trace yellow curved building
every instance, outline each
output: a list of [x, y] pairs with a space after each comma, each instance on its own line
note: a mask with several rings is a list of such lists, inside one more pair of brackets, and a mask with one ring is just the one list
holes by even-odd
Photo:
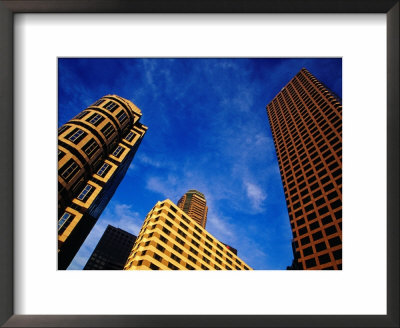
[[147, 216], [140, 231], [126, 264], [123, 270], [252, 270], [248, 265], [189, 216], [168, 199], [156, 204]]
[[58, 269], [66, 269], [79, 249], [114, 193], [125, 174], [147, 130], [139, 121], [142, 115], [141, 110], [130, 101], [116, 95], [107, 95], [97, 101], [58, 129], [58, 137]]

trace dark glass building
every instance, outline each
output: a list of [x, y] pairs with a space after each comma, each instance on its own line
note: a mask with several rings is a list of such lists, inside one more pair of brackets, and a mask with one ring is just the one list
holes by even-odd
[[59, 128], [58, 135], [58, 269], [66, 269], [69, 265], [93, 227], [123, 178], [148, 128], [139, 122], [142, 112], [130, 101], [115, 95], [109, 95], [103, 97], [90, 106]]
[[292, 245], [294, 253], [294, 260], [292, 266], [287, 269], [309, 269], [336, 270], [342, 268], [342, 107], [339, 99], [307, 70], [303, 68], [275, 97], [266, 108], [271, 128], [280, 169], [293, 237]]
[[126, 262], [137, 237], [121, 229], [108, 225], [105, 231], [87, 262], [83, 270], [122, 270]]

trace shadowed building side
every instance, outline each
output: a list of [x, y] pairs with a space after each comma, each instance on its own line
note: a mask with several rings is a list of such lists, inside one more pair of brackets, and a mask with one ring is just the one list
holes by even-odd
[[183, 195], [176, 205], [181, 209], [200, 225], [204, 228], [206, 227], [208, 208], [206, 204], [206, 200], [204, 194], [203, 194], [196, 190], [190, 190]]
[[324, 86], [309, 72], [303, 68], [275, 97], [266, 108], [271, 128], [278, 160], [289, 215], [293, 238], [292, 245], [294, 253], [294, 260], [292, 266], [287, 269], [312, 269], [332, 270], [342, 269], [342, 107], [337, 97]]
[[58, 139], [58, 269], [66, 269], [69, 265], [93, 227], [126, 173], [147, 129], [139, 120], [142, 114], [140, 110], [130, 101], [115, 95], [108, 95], [100, 99], [59, 128]]
[[83, 270], [122, 270], [125, 264], [136, 239], [137, 237], [121, 229], [108, 225], [102, 236], [86, 264]]

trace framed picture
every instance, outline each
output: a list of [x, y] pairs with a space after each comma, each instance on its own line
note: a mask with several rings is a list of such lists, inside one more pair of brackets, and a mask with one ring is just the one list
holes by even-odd
[[[398, 326], [398, 190], [399, 154], [398, 133], [398, 85], [399, 1], [357, 1], [338, 5], [337, 1], [311, 2], [306, 4], [295, 1], [259, 3], [255, 2], [208, 3], [158, 2], [95, 1], [88, 3], [72, 3], [68, 1], [1, 1], [0, 5], [1, 39], [2, 48], [10, 50], [1, 52], [2, 119], [1, 140], [5, 156], [1, 156], [1, 253], [1, 275], [0, 286], [2, 293], [0, 322], [6, 326], [162, 326], [166, 324], [174, 326], [322, 326]], [[41, 278], [42, 272], [56, 270], [48, 259], [53, 252], [47, 244], [38, 248], [42, 233], [52, 232], [52, 227], [45, 227], [50, 212], [41, 206], [41, 198], [50, 199], [54, 191], [44, 186], [52, 185], [52, 177], [39, 168], [48, 155], [44, 149], [52, 149], [55, 141], [47, 137], [57, 114], [51, 112], [57, 92], [57, 57], [72, 57], [71, 45], [80, 51], [75, 52], [77, 57], [119, 56], [112, 44], [125, 41], [131, 20], [139, 22], [133, 31], [134, 57], [279, 57], [277, 47], [287, 56], [324, 57], [343, 57], [344, 73], [344, 124], [360, 134], [362, 140], [344, 132], [347, 145], [360, 143], [360, 153], [347, 155], [348, 190], [360, 188], [360, 197], [346, 196], [348, 203], [367, 204], [358, 215], [344, 199], [345, 216], [352, 219], [345, 220], [345, 246], [344, 269], [340, 272], [328, 272], [323, 276], [305, 272], [295, 275], [288, 271], [260, 272], [251, 277], [227, 272], [215, 279], [204, 278], [201, 272], [187, 272], [195, 275], [197, 283], [192, 285], [188, 276], [182, 275], [179, 281], [172, 275], [141, 275], [143, 283], [122, 292], [124, 284], [130, 284], [127, 275], [116, 278], [110, 272], [95, 276], [83, 275], [87, 272], [58, 272], [50, 278]], [[284, 13], [307, 15], [311, 22], [314, 18], [310, 13], [332, 14], [381, 13], [370, 30], [366, 21], [341, 16], [338, 24], [334, 15], [326, 16], [325, 25], [319, 30], [296, 28], [301, 18], [285, 20]], [[369, 118], [358, 119], [360, 111], [349, 92], [349, 81], [365, 81], [364, 75], [380, 84], [371, 87], [380, 100], [376, 102], [371, 93], [371, 106], [362, 108]], [[323, 51], [293, 35], [312, 32], [321, 49], [332, 40], [337, 43], [345, 33], [354, 40], [359, 36], [359, 48], [363, 51], [353, 56], [340, 52], [346, 47], [356, 48], [348, 39], [335, 50]], [[21, 181], [28, 179], [26, 165], [38, 168], [37, 189], [23, 190]], [[20, 135], [32, 135], [32, 126], [36, 126], [35, 135], [41, 141], [23, 149]], [[360, 63], [367, 58], [372, 59], [368, 73], [351, 69], [357, 55]], [[340, 284], [341, 279], [353, 282], [362, 269], [367, 270], [353, 289]], [[351, 162], [358, 163], [371, 150], [375, 151], [364, 168], [351, 167]], [[357, 298], [367, 300], [346, 313], [344, 303]], [[20, 259], [22, 240], [37, 253]], [[26, 58], [33, 44], [45, 54], [42, 58]], [[265, 20], [276, 22], [269, 35], [264, 36], [257, 31], [263, 30]], [[365, 173], [378, 168], [377, 172], [370, 172], [374, 195], [367, 191]], [[190, 302], [181, 300], [193, 298], [189, 290], [193, 291], [201, 305], [191, 311]], [[100, 16], [76, 16], [75, 21], [67, 22], [71, 16], [66, 13], [105, 13]], [[354, 229], [362, 219], [366, 226], [358, 231], [365, 235], [353, 241]], [[151, 13], [198, 13], [202, 15], [170, 16], [166, 15], [150, 16]], [[27, 79], [23, 71], [36, 64], [34, 79]], [[375, 139], [368, 139], [368, 131], [378, 126], [386, 128], [375, 131]], [[58, 13], [64, 15], [14, 15], [20, 13]], [[82, 274], [83, 279], [72, 288], [74, 274]], [[387, 112], [370, 110], [383, 107], [387, 90]], [[232, 16], [207, 16], [212, 13], [239, 13]], [[381, 305], [375, 308], [370, 304], [375, 294]], [[364, 245], [374, 233], [375, 247]], [[276, 50], [267, 55], [263, 41]], [[327, 28], [327, 21], [337, 28], [337, 35]], [[135, 16], [111, 16], [115, 13], [135, 13]], [[385, 51], [387, 55], [387, 71], [383, 74]], [[186, 19], [187, 31], [183, 32], [181, 18]], [[48, 20], [54, 19], [54, 30], [49, 30]], [[129, 300], [141, 296], [142, 302], [134, 301], [129, 307]], [[379, 36], [387, 35], [387, 49]], [[368, 210], [376, 216], [359, 217]], [[58, 292], [57, 296], [48, 292], [48, 285]], [[174, 48], [177, 43], [187, 45], [178, 51]], [[369, 48], [364, 46], [366, 38], [374, 45]], [[356, 260], [369, 258], [373, 259], [370, 264]], [[21, 117], [20, 107], [30, 108]], [[54, 50], [61, 44], [67, 45], [62, 51]], [[37, 99], [29, 107], [25, 104], [31, 99]], [[94, 25], [98, 31], [86, 34]], [[130, 55], [123, 49], [121, 57]], [[35, 98], [28, 97], [29, 92], [36, 94]], [[331, 308], [331, 304], [338, 304], [337, 310]], [[31, 268], [41, 268], [35, 274]], [[282, 304], [288, 304], [288, 309], [282, 309]], [[357, 173], [362, 171], [361, 178], [357, 179]], [[364, 94], [358, 90], [358, 98]], [[384, 182], [386, 164], [387, 178]]]

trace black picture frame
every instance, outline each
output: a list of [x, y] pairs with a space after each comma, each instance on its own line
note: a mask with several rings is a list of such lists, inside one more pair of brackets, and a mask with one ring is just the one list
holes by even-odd
[[[0, 104], [1, 108], [0, 131], [0, 145], [2, 152], [0, 160], [0, 324], [6, 327], [152, 327], [170, 326], [175, 327], [197, 327], [201, 326], [248, 327], [399, 327], [399, 195], [399, 93], [399, 0], [273, 0], [269, 1], [253, 0], [110, 0], [75, 1], [71, 0], [40, 0], [36, 1], [0, 0]], [[214, 315], [210, 316], [204, 315], [116, 315], [14, 315], [13, 281], [13, 173], [13, 132], [13, 28], [14, 14], [19, 13], [130, 13], [136, 13], [385, 13], [387, 17], [387, 315]]]

